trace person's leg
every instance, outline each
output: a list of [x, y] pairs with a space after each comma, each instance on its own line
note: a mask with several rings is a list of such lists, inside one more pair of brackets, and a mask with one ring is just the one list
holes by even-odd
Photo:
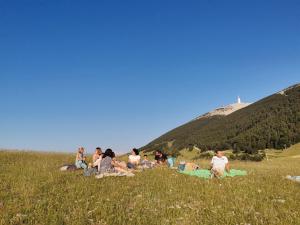
[[79, 160], [75, 162], [75, 165], [78, 170], [79, 168], [80, 170], [81, 166], [82, 161], [79, 161]]
[[127, 169], [127, 165], [126, 162], [122, 161], [115, 161], [114, 164], [115, 167], [118, 167], [123, 169]]
[[219, 178], [223, 176], [222, 170], [221, 172], [219, 169], [211, 169], [212, 178], [215, 177], [215, 178]]
[[81, 167], [83, 169], [87, 169], [88, 167], [88, 165], [84, 162], [82, 162]]
[[75, 166], [76, 164], [77, 169], [86, 169], [88, 167], [86, 163], [84, 161], [78, 160], [80, 161], [76, 161]]
[[224, 176], [224, 174], [225, 170], [221, 169], [218, 169], [217, 172], [217, 177], [220, 178]]
[[129, 171], [120, 167], [114, 167], [114, 169], [118, 172], [123, 172], [121, 173], [125, 172], [127, 172]]
[[115, 167], [114, 169], [117, 174], [118, 172], [118, 176], [124, 176], [131, 177], [135, 176], [133, 172], [132, 174], [132, 172], [127, 170], [128, 169], [124, 169], [120, 167]]
[[127, 163], [127, 168], [130, 169], [134, 169], [136, 167], [131, 163]]

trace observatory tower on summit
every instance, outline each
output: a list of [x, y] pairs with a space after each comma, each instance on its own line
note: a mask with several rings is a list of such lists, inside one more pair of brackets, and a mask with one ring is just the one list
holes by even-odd
[[242, 102], [240, 97], [238, 95], [237, 102], [226, 106], [223, 106], [205, 114], [201, 116], [196, 118], [196, 119], [212, 117], [213, 116], [220, 115], [225, 116], [229, 115], [234, 112], [246, 107], [250, 105], [252, 103], [246, 103]]

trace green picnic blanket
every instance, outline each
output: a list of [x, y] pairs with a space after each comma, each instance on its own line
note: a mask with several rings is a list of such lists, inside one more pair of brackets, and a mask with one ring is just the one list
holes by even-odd
[[[203, 170], [187, 171], [180, 171], [179, 173], [191, 176], [196, 176], [200, 178], [208, 179], [211, 178], [211, 174], [210, 170], [205, 170], [201, 169]], [[239, 170], [231, 169], [229, 173], [227, 172], [225, 172], [222, 178], [227, 177], [243, 176], [247, 175], [247, 172], [242, 170]]]

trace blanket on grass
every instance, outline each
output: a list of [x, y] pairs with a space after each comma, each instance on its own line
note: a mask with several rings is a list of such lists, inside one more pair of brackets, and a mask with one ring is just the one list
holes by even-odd
[[111, 172], [109, 173], [102, 173], [95, 176], [97, 178], [95, 179], [100, 179], [106, 177], [132, 177], [136, 175], [131, 172]]
[[[180, 171], [179, 173], [191, 176], [196, 176], [200, 178], [209, 179], [211, 178], [211, 171], [209, 170], [199, 169], [201, 170], [187, 171]], [[222, 178], [227, 177], [243, 176], [247, 175], [247, 172], [242, 170], [239, 170], [231, 169], [229, 173], [227, 172], [226, 171], [222, 177]]]

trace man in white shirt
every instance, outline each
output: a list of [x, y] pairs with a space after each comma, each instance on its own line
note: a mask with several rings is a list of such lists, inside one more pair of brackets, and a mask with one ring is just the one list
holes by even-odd
[[211, 163], [211, 170], [212, 176], [219, 178], [219, 177], [223, 176], [223, 175], [225, 171], [230, 172], [230, 169], [228, 159], [226, 156], [224, 156], [223, 152], [219, 150], [216, 151], [216, 156], [213, 157]]

